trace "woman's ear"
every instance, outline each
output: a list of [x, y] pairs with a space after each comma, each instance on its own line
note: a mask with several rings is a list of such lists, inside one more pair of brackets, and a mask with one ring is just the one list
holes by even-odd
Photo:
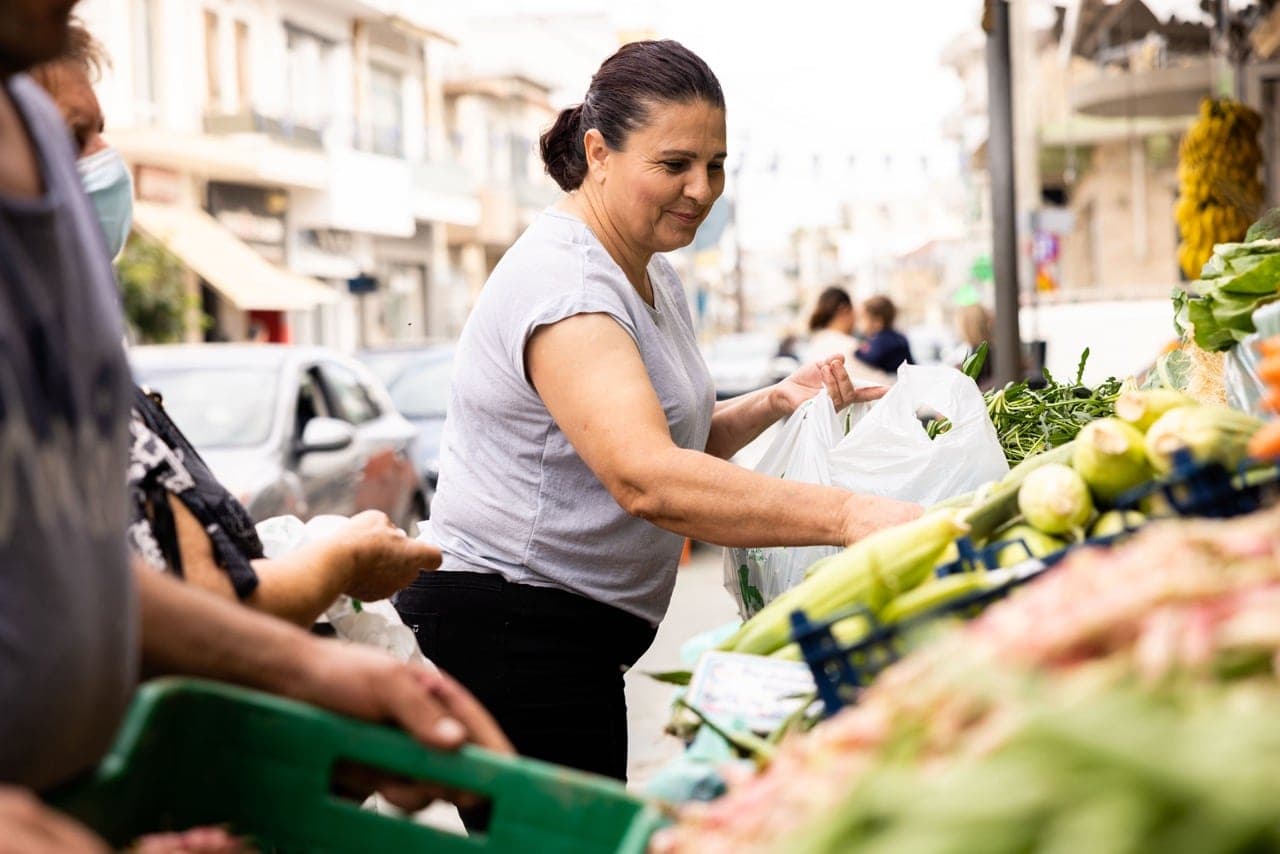
[[603, 183], [605, 176], [607, 172], [610, 150], [602, 135], [598, 129], [590, 128], [584, 135], [584, 151], [588, 167], [588, 175], [598, 183]]

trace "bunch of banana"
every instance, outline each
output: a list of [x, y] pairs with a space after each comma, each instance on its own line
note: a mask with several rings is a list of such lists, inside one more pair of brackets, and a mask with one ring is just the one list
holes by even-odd
[[1197, 279], [1204, 264], [1212, 256], [1214, 244], [1241, 240], [1260, 210], [1263, 200], [1263, 188], [1259, 178], [1263, 152], [1257, 140], [1262, 121], [1259, 113], [1240, 103], [1229, 99], [1205, 99], [1201, 104], [1199, 117], [1184, 136], [1180, 147], [1178, 173], [1180, 195], [1175, 207], [1175, 218], [1182, 240], [1178, 249], [1179, 266], [1190, 279]]

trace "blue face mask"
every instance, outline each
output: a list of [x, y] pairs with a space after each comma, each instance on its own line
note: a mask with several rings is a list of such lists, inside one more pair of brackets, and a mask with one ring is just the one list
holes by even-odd
[[120, 155], [114, 148], [108, 147], [94, 154], [80, 159], [77, 163], [83, 186], [94, 206], [112, 259], [119, 255], [131, 229], [133, 198], [133, 186], [130, 172]]

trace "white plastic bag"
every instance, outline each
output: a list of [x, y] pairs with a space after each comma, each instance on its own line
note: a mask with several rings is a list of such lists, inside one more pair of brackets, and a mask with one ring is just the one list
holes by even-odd
[[[981, 393], [973, 380], [951, 367], [902, 365], [897, 383], [830, 453], [831, 484], [856, 492], [910, 501], [928, 506], [1001, 478], [1010, 470]], [[949, 431], [931, 440], [919, 420], [918, 412], [928, 409], [947, 417], [951, 423]]]
[[[788, 480], [827, 485], [831, 483], [828, 456], [842, 435], [844, 421], [836, 412], [829, 396], [825, 390], [796, 409], [783, 425], [779, 434], [754, 469], [763, 474]], [[724, 561], [724, 586], [733, 596], [743, 619], [748, 618], [777, 596], [803, 579], [804, 570], [815, 561], [839, 550], [831, 545], [794, 548], [768, 548], [726, 549]], [[865, 407], [858, 405], [850, 417], [861, 415]]]
[[[1010, 470], [982, 397], [974, 381], [953, 368], [904, 365], [899, 370], [897, 383], [875, 405], [855, 405], [844, 418], [838, 415], [825, 391], [796, 409], [756, 469], [760, 473], [795, 481], [837, 486], [853, 491], [930, 505], [1003, 477]], [[810, 564], [840, 550], [831, 546], [725, 549], [724, 584], [737, 603], [741, 616], [746, 620], [783, 592], [799, 584]], [[927, 408], [952, 420], [951, 430], [931, 441], [916, 413]], [[847, 435], [842, 435], [846, 418], [850, 426]]]
[[[390, 601], [362, 602], [343, 593], [327, 610], [322, 618], [332, 624], [337, 638], [382, 649], [401, 661], [411, 662], [433, 669], [434, 665], [422, 654], [412, 630], [405, 625]], [[277, 558], [305, 544], [331, 536], [348, 521], [346, 517], [321, 514], [304, 524], [294, 516], [271, 517], [256, 526], [266, 557]]]

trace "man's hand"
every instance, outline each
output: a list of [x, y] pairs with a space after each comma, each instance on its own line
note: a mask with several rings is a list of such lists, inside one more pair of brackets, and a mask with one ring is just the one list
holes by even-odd
[[411, 583], [421, 570], [434, 570], [441, 565], [441, 553], [438, 547], [420, 542], [411, 538], [381, 511], [369, 510], [355, 515], [333, 535], [333, 544], [348, 550], [350, 580], [343, 591], [359, 600], [372, 601], [386, 598]]
[[[444, 673], [402, 663], [367, 648], [317, 640], [310, 655], [320, 654], [311, 682], [300, 687], [299, 698], [331, 710], [372, 721], [397, 723], [424, 744], [449, 751], [469, 742], [496, 752], [515, 754], [515, 750], [492, 717], [466, 689]], [[415, 812], [441, 797], [463, 807], [475, 804], [474, 797], [428, 783], [383, 774], [349, 763], [339, 766], [336, 782], [339, 791], [360, 800], [376, 790], [398, 807]]]
[[397, 661], [384, 653], [369, 648], [312, 638], [304, 652], [304, 669], [300, 682], [290, 687], [289, 693], [301, 700], [361, 719], [398, 724], [425, 745], [451, 751], [468, 742], [499, 752], [514, 753], [514, 749], [492, 717], [466, 689], [444, 673]]
[[837, 412], [854, 403], [877, 400], [887, 392], [887, 386], [879, 386], [856, 389], [844, 364], [844, 355], [836, 355], [825, 361], [808, 363], [772, 388], [774, 409], [779, 417], [790, 415], [804, 402], [826, 388]]
[[0, 854], [107, 854], [109, 848], [99, 839], [77, 822], [46, 807], [30, 791], [0, 784]]

